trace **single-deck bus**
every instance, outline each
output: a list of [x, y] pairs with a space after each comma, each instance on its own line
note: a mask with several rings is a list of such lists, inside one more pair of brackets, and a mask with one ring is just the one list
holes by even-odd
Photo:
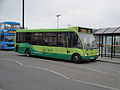
[[20, 23], [16, 22], [12, 22], [9, 21], [5, 22], [1, 22], [0, 25], [0, 49], [14, 49], [14, 38], [16, 31], [16, 29], [20, 29]]
[[33, 55], [47, 57], [61, 59], [67, 60], [71, 60], [76, 63], [84, 61], [96, 60], [96, 59], [99, 55], [99, 51], [96, 44], [96, 41], [92, 33], [92, 29], [79, 27], [68, 27], [70, 28], [56, 29], [31, 29], [17, 30], [16, 33], [16, 41], [15, 51], [22, 54], [26, 54], [27, 56], [31, 56]]

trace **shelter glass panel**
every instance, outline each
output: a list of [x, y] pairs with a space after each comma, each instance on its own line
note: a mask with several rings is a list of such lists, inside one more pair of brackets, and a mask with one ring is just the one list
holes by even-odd
[[115, 36], [114, 41], [114, 46], [113, 44], [114, 48], [114, 57], [120, 57], [120, 36]]
[[112, 55], [111, 54], [111, 48], [112, 40], [112, 36], [103, 36], [103, 55], [108, 56]]

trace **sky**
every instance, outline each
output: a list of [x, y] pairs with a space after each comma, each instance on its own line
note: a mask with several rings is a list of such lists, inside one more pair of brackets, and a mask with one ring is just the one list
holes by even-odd
[[[55, 17], [59, 14], [61, 14], [61, 16], [59, 18], [59, 28], [65, 28], [69, 26], [77, 26], [93, 28], [95, 29], [100, 28], [116, 27], [120, 26], [120, 0], [25, 0], [25, 27], [29, 28], [30, 29], [49, 28], [57, 28], [57, 17]], [[22, 0], [0, 0], [0, 22], [7, 21], [11, 21], [22, 22]]]

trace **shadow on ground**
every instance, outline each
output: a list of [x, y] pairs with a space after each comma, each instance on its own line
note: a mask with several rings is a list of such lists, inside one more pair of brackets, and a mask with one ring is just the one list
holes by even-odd
[[[66, 60], [53, 58], [44, 57], [38, 56], [32, 56], [28, 58], [34, 58], [47, 60], [60, 62], [71, 63], [73, 63], [71, 60]], [[85, 61], [81, 63], [74, 63], [75, 64], [82, 64], [95, 63], [97, 61]], [[25, 55], [20, 55], [18, 56], [27, 57], [26, 55]]]

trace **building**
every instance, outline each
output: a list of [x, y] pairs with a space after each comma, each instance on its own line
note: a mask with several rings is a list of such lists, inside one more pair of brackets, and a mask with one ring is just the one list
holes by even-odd
[[94, 33], [95, 36], [97, 41], [98, 41], [97, 44], [99, 47], [99, 49], [101, 57], [105, 56], [113, 58], [120, 58], [120, 27], [115, 27], [117, 28], [103, 28], [97, 29]]

